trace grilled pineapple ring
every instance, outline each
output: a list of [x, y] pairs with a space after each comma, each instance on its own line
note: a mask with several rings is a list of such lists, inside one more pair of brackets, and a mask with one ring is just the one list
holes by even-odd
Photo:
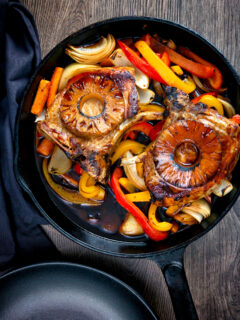
[[205, 184], [217, 174], [222, 156], [222, 151], [221, 144], [215, 132], [209, 127], [199, 122], [192, 120], [179, 120], [166, 129], [162, 131], [155, 144], [153, 152], [153, 157], [158, 174], [168, 183], [179, 188], [191, 188], [201, 186]]
[[[126, 88], [126, 84], [134, 85], [134, 79], [131, 73], [122, 68], [116, 69], [105, 68], [94, 71], [83, 73], [72, 79], [68, 85], [64, 94], [60, 109], [61, 119], [66, 128], [77, 136], [91, 137], [95, 137], [107, 134], [114, 129], [125, 120], [128, 116], [126, 113], [129, 107], [129, 97], [124, 97], [124, 92]], [[136, 99], [137, 101], [137, 95], [135, 92]]]

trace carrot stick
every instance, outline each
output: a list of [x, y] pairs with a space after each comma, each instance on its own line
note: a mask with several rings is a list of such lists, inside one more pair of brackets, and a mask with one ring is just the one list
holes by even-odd
[[41, 142], [38, 148], [37, 149], [38, 153], [42, 154], [44, 156], [49, 156], [53, 149], [54, 145], [54, 143], [53, 143], [49, 140], [45, 138], [41, 141]]
[[31, 113], [36, 114], [34, 115], [39, 115], [42, 111], [47, 100], [50, 86], [50, 81], [42, 79], [39, 84], [37, 92], [31, 109]]
[[51, 107], [50, 106], [53, 102], [55, 98], [58, 88], [61, 77], [63, 72], [63, 68], [57, 67], [56, 67], [53, 74], [50, 82], [50, 86], [48, 98], [47, 103], [47, 107]]

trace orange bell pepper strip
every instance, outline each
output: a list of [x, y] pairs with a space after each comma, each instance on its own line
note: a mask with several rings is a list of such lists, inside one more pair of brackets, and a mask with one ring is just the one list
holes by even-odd
[[201, 63], [195, 62], [186, 58], [172, 49], [162, 44], [154, 38], [150, 36], [148, 38], [148, 43], [150, 40], [150, 47], [156, 52], [167, 52], [169, 56], [171, 62], [178, 65], [184, 69], [185, 70], [201, 78], [203, 78], [207, 79], [214, 75], [214, 66], [212, 65], [208, 65]]
[[158, 53], [157, 52], [157, 56], [159, 56], [164, 63], [169, 67], [170, 67], [171, 63], [169, 56], [167, 52], [163, 52], [162, 54]]
[[196, 86], [194, 82], [190, 80], [190, 78], [183, 80], [182, 80], [164, 63], [148, 45], [145, 41], [140, 40], [135, 43], [135, 45], [139, 51], [142, 55], [147, 61], [159, 74], [162, 78], [167, 84], [167, 85], [178, 88], [178, 89], [183, 91], [188, 94], [195, 90]]
[[213, 89], [218, 90], [222, 85], [223, 79], [222, 75], [220, 71], [216, 66], [205, 60], [200, 57], [187, 48], [179, 46], [178, 49], [183, 55], [195, 61], [205, 65], [208, 66], [210, 66], [214, 68], [214, 74], [208, 79], [209, 81], [209, 83]]
[[118, 167], [116, 167], [112, 175], [111, 180], [111, 186], [116, 198], [117, 202], [124, 208], [134, 216], [143, 229], [146, 235], [151, 239], [155, 241], [158, 241], [163, 240], [168, 236], [168, 232], [165, 232], [159, 231], [153, 228], [150, 224], [148, 219], [145, 215], [135, 204], [128, 200], [127, 199], [120, 186], [119, 181], [123, 174], [122, 169]]

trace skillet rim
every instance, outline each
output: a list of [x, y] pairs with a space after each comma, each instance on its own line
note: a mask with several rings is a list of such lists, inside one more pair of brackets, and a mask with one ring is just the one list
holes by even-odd
[[[61, 48], [78, 35], [80, 35], [92, 29], [112, 23], [120, 21], [136, 21], [147, 22], [149, 21], [172, 26], [190, 34], [202, 42], [213, 50], [225, 64], [235, 80], [238, 86], [240, 86], [240, 77], [229, 61], [211, 42], [207, 40], [195, 31], [180, 24], [172, 21], [153, 17], [143, 16], [121, 16], [99, 21], [84, 27], [65, 38], [52, 49], [50, 51], [41, 61], [28, 82], [17, 113], [15, 125], [15, 133], [14, 131], [15, 141], [14, 172], [17, 180], [20, 185], [33, 201], [35, 206], [37, 207], [49, 223], [58, 231], [74, 242], [79, 244], [86, 248], [109, 255], [120, 256], [118, 257], [146, 258], [163, 254], [167, 252], [173, 252], [185, 247], [191, 243], [204, 235], [214, 227], [229, 211], [235, 203], [240, 193], [240, 186], [229, 203], [219, 216], [208, 227], [197, 234], [179, 244], [172, 246], [174, 247], [160, 249], [155, 251], [140, 253], [125, 253], [102, 249], [80, 240], [63, 229], [49, 216], [36, 199], [33, 193], [24, 179], [21, 175], [18, 168], [19, 150], [19, 139], [18, 134], [21, 116], [24, 103], [29, 90], [35, 78], [41, 69], [52, 55], [59, 49]], [[104, 237], [96, 234], [86, 229], [83, 230], [92, 235], [105, 239], [106, 241], [126, 244], [128, 242]]]

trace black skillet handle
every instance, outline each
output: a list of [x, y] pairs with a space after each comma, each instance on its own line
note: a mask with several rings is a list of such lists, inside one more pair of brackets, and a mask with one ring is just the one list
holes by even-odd
[[166, 281], [171, 298], [176, 318], [176, 320], [198, 320], [197, 312], [196, 311], [189, 288], [186, 277], [183, 264], [183, 256], [185, 248], [181, 248], [169, 253], [152, 257], [152, 260], [158, 264], [162, 271]]

